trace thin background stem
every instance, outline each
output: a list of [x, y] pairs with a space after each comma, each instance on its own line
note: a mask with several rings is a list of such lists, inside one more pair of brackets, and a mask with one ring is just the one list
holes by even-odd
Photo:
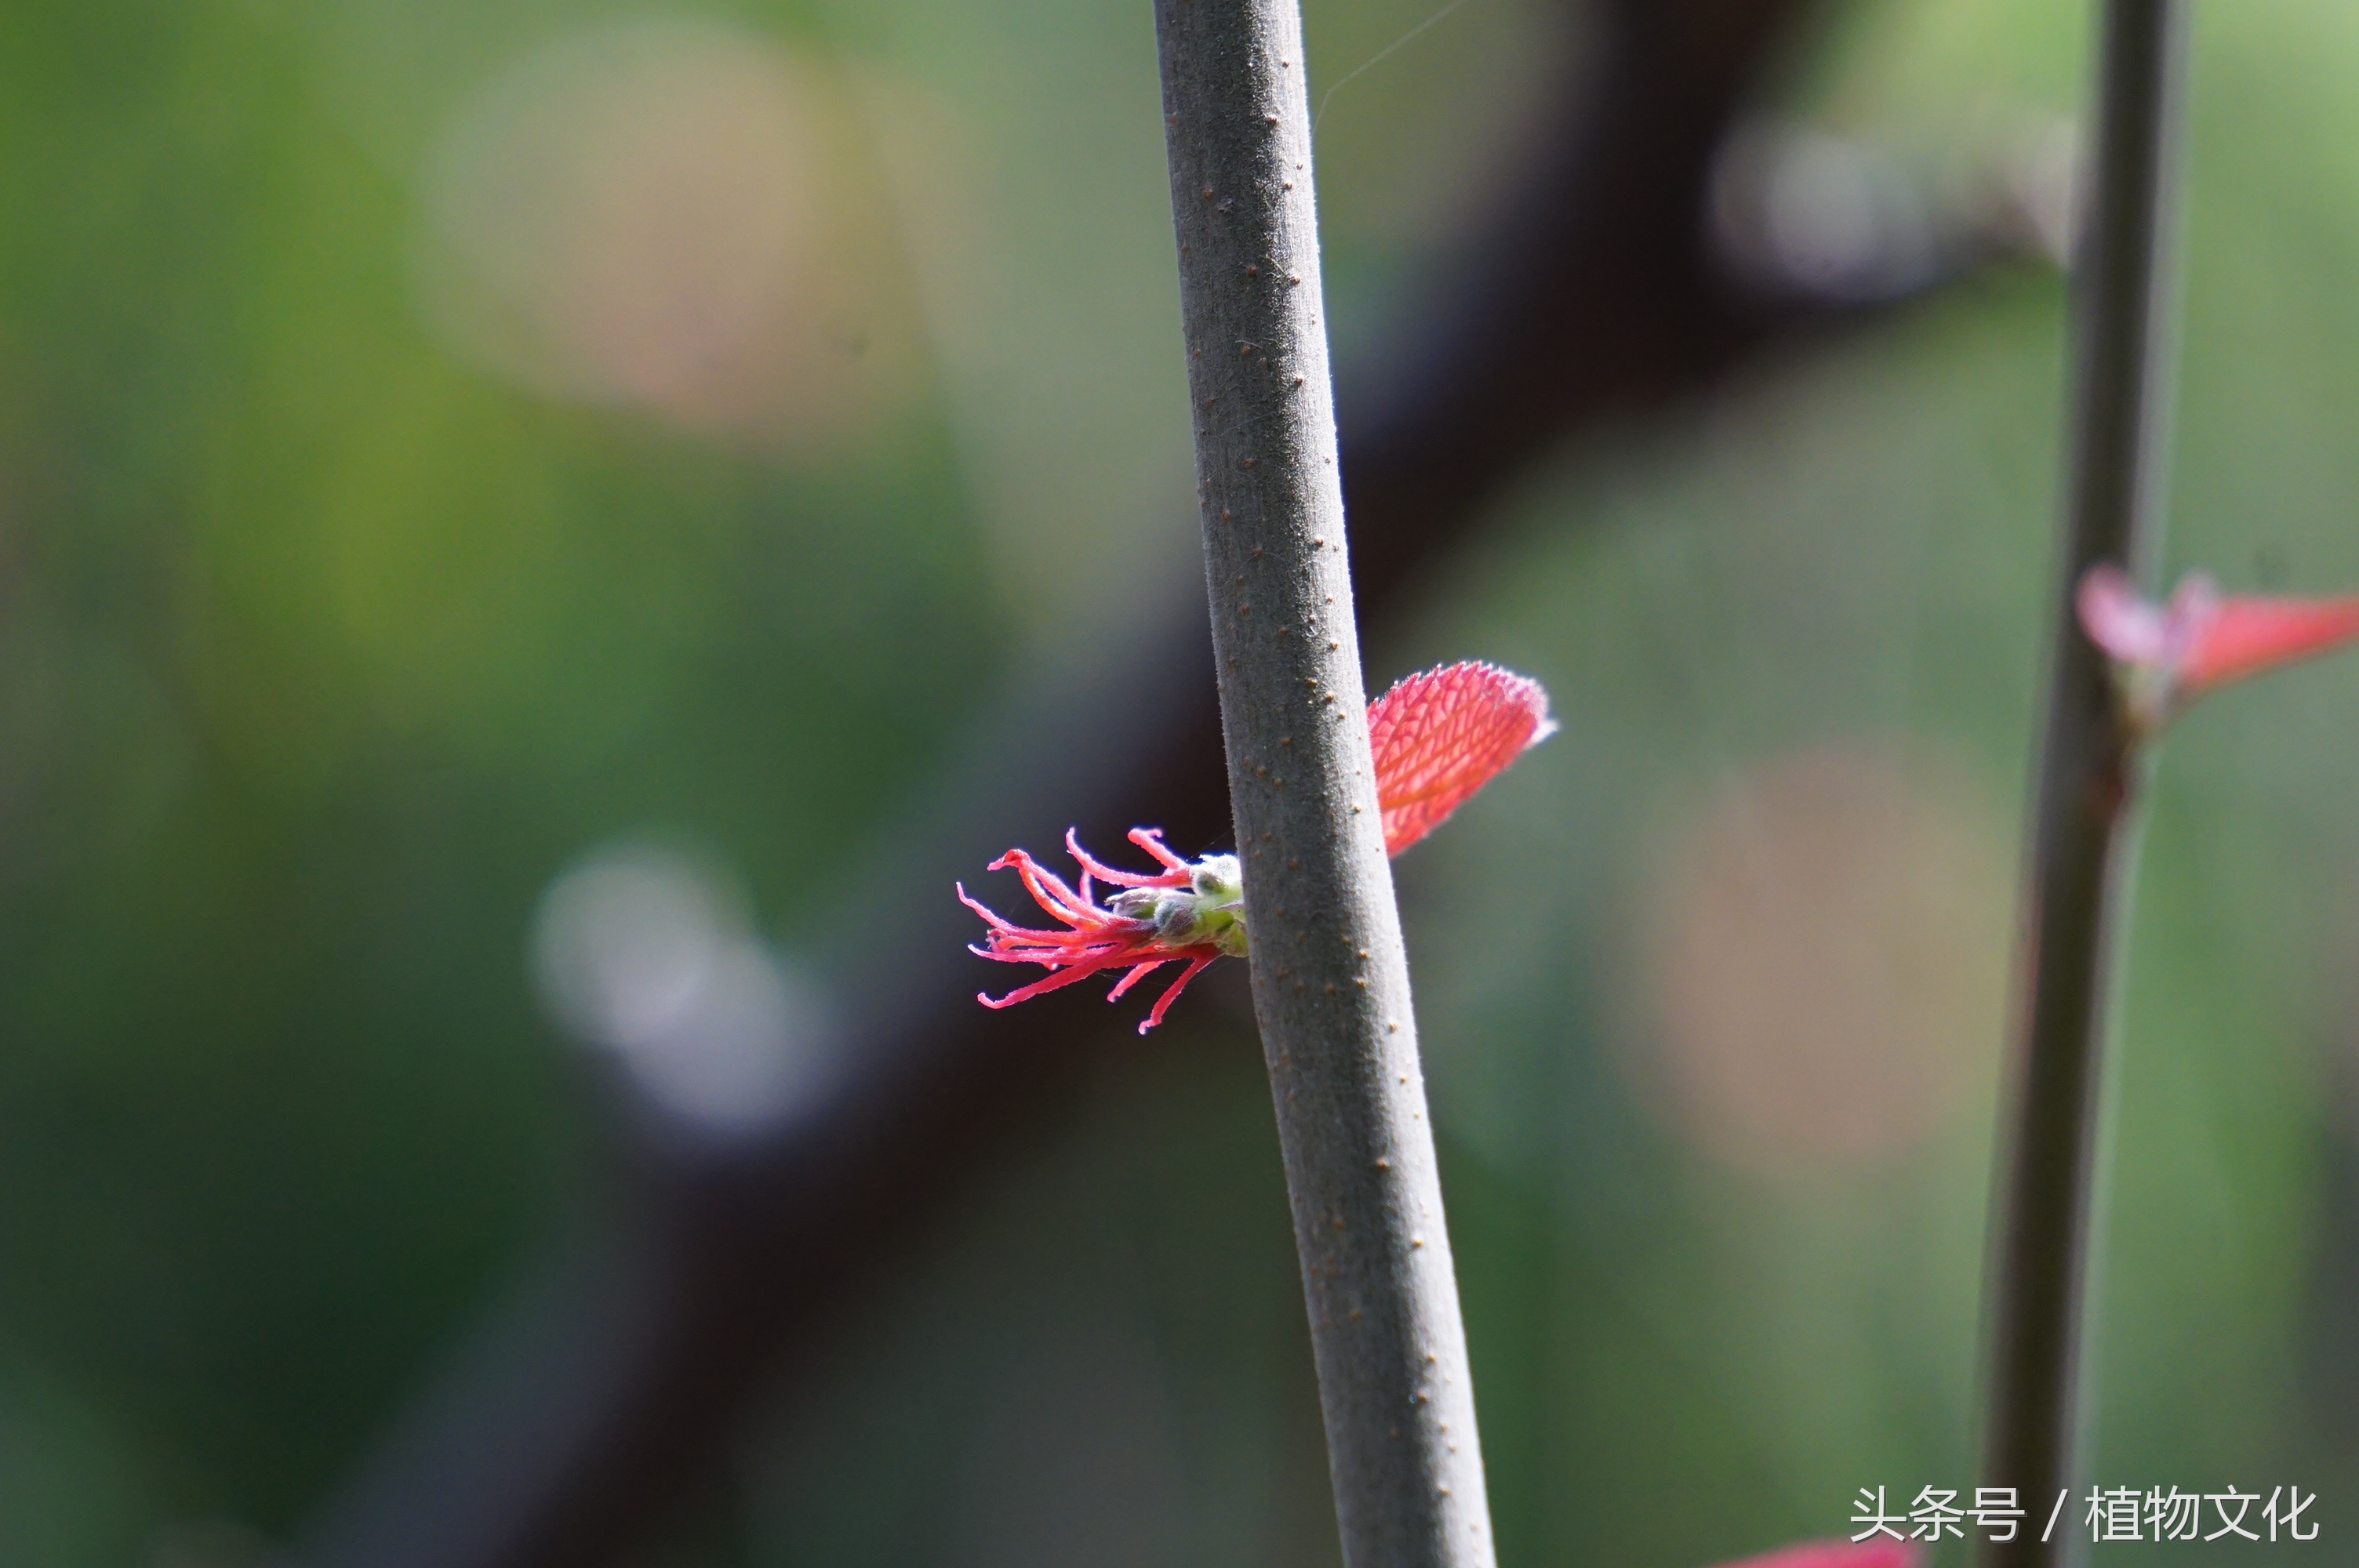
[[2169, 251], [2184, 66], [2185, 0], [2108, 0], [2104, 19], [2096, 153], [2074, 287], [2076, 377], [2065, 545], [2053, 599], [2054, 641], [2028, 888], [2029, 931], [2018, 982], [2024, 1033], [2017, 1054], [2002, 1236], [1995, 1263], [1985, 1480], [2018, 1489], [2028, 1518], [2014, 1542], [1987, 1546], [1984, 1562], [2013, 1568], [2062, 1562], [2081, 1519], [2060, 1518], [2049, 1541], [2039, 1540], [2057, 1497], [2074, 1484], [2080, 1422], [2080, 1346], [2088, 1295], [2106, 1020], [2116, 934], [2125, 917], [2136, 762], [2109, 671], [2077, 623], [2072, 597], [2082, 574], [2100, 560], [2147, 568], [2159, 545], [2173, 314]]
[[1310, 168], [1310, 130], [1298, 0], [1157, 0], [1156, 12], [1212, 622], [1232, 806], [1244, 871], [1255, 1006], [1272, 1087], [1310, 1323], [1343, 1552], [1351, 1568], [1487, 1568], [1494, 1559], [1466, 1352], [1419, 1056], [1410, 994], [1371, 762], [1344, 530]]

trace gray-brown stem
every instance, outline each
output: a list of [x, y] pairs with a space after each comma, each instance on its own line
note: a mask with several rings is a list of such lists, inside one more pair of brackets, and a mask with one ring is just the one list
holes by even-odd
[[1461, 1317], [1416, 1042], [1416, 1027], [1373, 775], [1348, 566], [1320, 278], [1304, 64], [1297, 0], [1156, 0], [1207, 575], [1235, 830], [1244, 871], [1255, 1002], [1273, 1089], [1305, 1286], [1342, 1538], [1350, 1568], [1487, 1568], [1494, 1558]]

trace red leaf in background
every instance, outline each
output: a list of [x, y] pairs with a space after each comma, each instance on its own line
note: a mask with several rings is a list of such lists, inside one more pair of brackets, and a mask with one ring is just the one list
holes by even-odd
[[1368, 719], [1387, 855], [1396, 855], [1423, 838], [1525, 751], [1555, 730], [1545, 692], [1538, 682], [1484, 663], [1465, 662], [1406, 677], [1369, 707]]
[[2359, 638], [2359, 597], [2323, 599], [2243, 595], [2222, 597], [2209, 578], [2197, 572], [2183, 578], [2166, 605], [2143, 599], [2125, 572], [2111, 563], [2101, 563], [2085, 573], [2075, 594], [2078, 617], [2090, 640], [2134, 677], [2130, 689], [2132, 720], [2150, 731], [2185, 703], [2212, 688], [2328, 652]]
[[1724, 1565], [1720, 1568], [1918, 1568], [1924, 1555], [1917, 1543], [1880, 1537], [1861, 1544], [1841, 1540], [1806, 1542]]
[[2180, 672], [2182, 688], [2193, 693], [2332, 650], [2359, 636], [2359, 598], [2306, 599], [2233, 595], [2219, 601], [2214, 614], [2197, 640]]

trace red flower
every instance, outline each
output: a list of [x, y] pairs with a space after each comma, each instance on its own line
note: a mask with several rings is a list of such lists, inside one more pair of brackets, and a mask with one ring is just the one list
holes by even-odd
[[[1040, 906], [1068, 929], [1040, 930], [1014, 925], [957, 887], [958, 897], [991, 926], [985, 944], [970, 950], [996, 961], [1041, 965], [1053, 972], [995, 1000], [979, 993], [984, 1007], [1005, 1008], [1113, 968], [1129, 970], [1108, 995], [1114, 1000], [1161, 965], [1184, 958], [1189, 966], [1158, 1000], [1138, 1032], [1152, 1029], [1191, 979], [1219, 957], [1247, 952], [1237, 860], [1233, 856], [1212, 856], [1191, 866], [1163, 846], [1158, 829], [1134, 828], [1128, 837], [1166, 868], [1153, 875], [1118, 871], [1093, 860], [1069, 829], [1066, 848], [1083, 870], [1078, 892], [1019, 848], [992, 862], [988, 870], [1014, 869]], [[1106, 908], [1093, 898], [1093, 879], [1124, 889]]]
[[2076, 608], [2085, 633], [2124, 671], [2132, 723], [2149, 734], [2196, 697], [2217, 687], [2332, 650], [2359, 636], [2359, 597], [2319, 599], [2220, 594], [2210, 578], [2199, 573], [2183, 578], [2166, 605], [2141, 598], [2125, 571], [2104, 562], [2087, 572], [2077, 589]]
[[[1247, 956], [1241, 867], [1234, 855], [1212, 855], [1191, 864], [1170, 853], [1158, 829], [1134, 828], [1128, 838], [1163, 866], [1155, 874], [1120, 871], [1092, 859], [1069, 829], [1066, 849], [1082, 870], [1077, 891], [1019, 849], [1008, 850], [988, 869], [1014, 869], [1034, 898], [1064, 929], [1043, 930], [1015, 925], [958, 888], [958, 897], [991, 926], [984, 945], [970, 949], [995, 961], [1041, 965], [1051, 973], [997, 999], [978, 995], [985, 1007], [1006, 1008], [1104, 971], [1127, 970], [1108, 994], [1114, 1000], [1163, 964], [1184, 960], [1188, 966], [1158, 1000], [1138, 1032], [1153, 1028], [1189, 982], [1220, 956]], [[1430, 831], [1526, 750], [1554, 730], [1539, 683], [1484, 664], [1465, 663], [1408, 677], [1370, 706], [1369, 720], [1387, 854], [1396, 855]], [[1093, 893], [1096, 881], [1122, 890], [1102, 905]]]

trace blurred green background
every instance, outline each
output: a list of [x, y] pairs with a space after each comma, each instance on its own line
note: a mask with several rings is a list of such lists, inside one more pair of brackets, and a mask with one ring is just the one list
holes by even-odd
[[[860, 861], [994, 694], [1070, 669], [1199, 583], [1151, 27], [1146, 7], [1076, 0], [850, 0], [634, 6], [560, 0], [5, 0], [0, 6], [0, 1563], [227, 1568], [286, 1542], [546, 1239], [598, 1203], [610, 1131], [532, 981], [534, 910], [554, 877], [601, 844], [689, 840], [788, 949], [822, 935]], [[1371, 685], [1441, 658], [1490, 657], [1546, 681], [1565, 730], [1400, 869], [1505, 1562], [1689, 1566], [1849, 1526], [1859, 1487], [1970, 1487], [1977, 1271], [2059, 454], [2063, 293], [2053, 274], [2011, 266], [1753, 370], [1700, 406], [1569, 442], [1369, 646]], [[1143, 1045], [1114, 1014], [1082, 1116], [974, 1190], [645, 1553], [647, 1564], [1281, 1564], [1333, 1561], [1323, 1455], [1273, 1132], [1251, 1028], [1212, 990]], [[2102, 1309], [2098, 1476], [2107, 1485], [2318, 1491], [2331, 1554], [2359, 1498], [2350, 1054], [2359, 940], [2359, 659], [2218, 698], [2175, 732], [2158, 770], [2134, 931]], [[2359, 11], [2321, 0], [2209, 7], [2197, 38], [2171, 556], [2242, 588], [2359, 585]], [[1543, 0], [1470, 0], [1437, 21], [1427, 0], [1308, 0], [1331, 299], [1343, 362], [1396, 330], [1421, 274], [1503, 178], [1585, 16]], [[1856, 0], [1828, 14], [1761, 113], [1883, 150], [1934, 191], [2077, 103], [2089, 16], [2029, 0]]]

